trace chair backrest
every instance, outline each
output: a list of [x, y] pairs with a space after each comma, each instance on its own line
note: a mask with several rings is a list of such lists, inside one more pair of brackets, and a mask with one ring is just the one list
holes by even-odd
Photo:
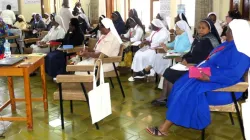
[[48, 33], [48, 31], [43, 31], [41, 32], [40, 33], [39, 39], [40, 37], [41, 39], [47, 35]]
[[98, 40], [95, 38], [89, 38], [88, 44], [88, 48], [91, 50], [93, 50]]
[[122, 44], [121, 43], [120, 50], [118, 56], [122, 56], [123, 54], [123, 53], [125, 46]]

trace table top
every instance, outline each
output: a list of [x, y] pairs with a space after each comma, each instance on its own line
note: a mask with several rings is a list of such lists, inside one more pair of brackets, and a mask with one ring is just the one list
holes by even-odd
[[12, 55], [15, 56], [23, 56], [27, 57], [26, 59], [12, 66], [1, 66], [0, 69], [0, 76], [24, 76], [25, 71], [29, 74], [30, 74], [36, 70], [38, 68], [43, 65], [44, 65], [44, 57], [47, 56], [43, 54], [39, 54], [35, 55], [33, 54], [31, 55]]
[[5, 68], [12, 68], [10, 67], [15, 68], [17, 68], [28, 67], [34, 64], [46, 56], [45, 54], [30, 54], [32, 55], [27, 54], [23, 54], [19, 55], [11, 55], [15, 57], [24, 56], [27, 58], [22, 61], [12, 66], [4, 66], [0, 67], [0, 69]]

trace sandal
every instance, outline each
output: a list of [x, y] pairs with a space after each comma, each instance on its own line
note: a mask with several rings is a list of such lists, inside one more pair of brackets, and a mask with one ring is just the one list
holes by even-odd
[[166, 133], [161, 132], [158, 128], [158, 127], [151, 128], [147, 127], [146, 129], [147, 133], [148, 133], [153, 136], [164, 137], [168, 136], [167, 135]]
[[166, 105], [166, 101], [164, 100], [161, 101], [157, 100], [153, 100], [151, 103], [152, 105], [157, 106], [165, 106]]

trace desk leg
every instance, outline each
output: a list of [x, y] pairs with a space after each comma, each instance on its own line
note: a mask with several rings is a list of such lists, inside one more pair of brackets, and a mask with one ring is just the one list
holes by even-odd
[[40, 68], [41, 77], [42, 81], [43, 95], [44, 110], [45, 111], [49, 110], [48, 109], [48, 105], [47, 94], [47, 88], [46, 81], [45, 70], [44, 59], [43, 62]]
[[30, 79], [28, 69], [24, 69], [24, 86], [25, 96], [26, 108], [27, 122], [27, 126], [29, 130], [33, 130], [33, 122], [32, 107], [31, 93], [30, 86]]
[[12, 112], [15, 112], [16, 110], [16, 105], [14, 92], [13, 79], [12, 77], [8, 77], [8, 85], [9, 93], [11, 104], [11, 108]]

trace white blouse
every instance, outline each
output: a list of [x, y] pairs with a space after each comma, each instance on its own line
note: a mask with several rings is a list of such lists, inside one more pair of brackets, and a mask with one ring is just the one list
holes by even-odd
[[48, 41], [54, 40], [63, 39], [65, 35], [65, 30], [59, 25], [56, 29], [55, 26], [52, 27], [48, 33], [41, 41], [46, 42], [50, 42]]
[[143, 36], [143, 32], [144, 34], [143, 30], [140, 26], [136, 25], [134, 28], [130, 28], [128, 32], [125, 34], [124, 35], [125, 38], [130, 38], [131, 43], [132, 42], [141, 41], [141, 40]]

